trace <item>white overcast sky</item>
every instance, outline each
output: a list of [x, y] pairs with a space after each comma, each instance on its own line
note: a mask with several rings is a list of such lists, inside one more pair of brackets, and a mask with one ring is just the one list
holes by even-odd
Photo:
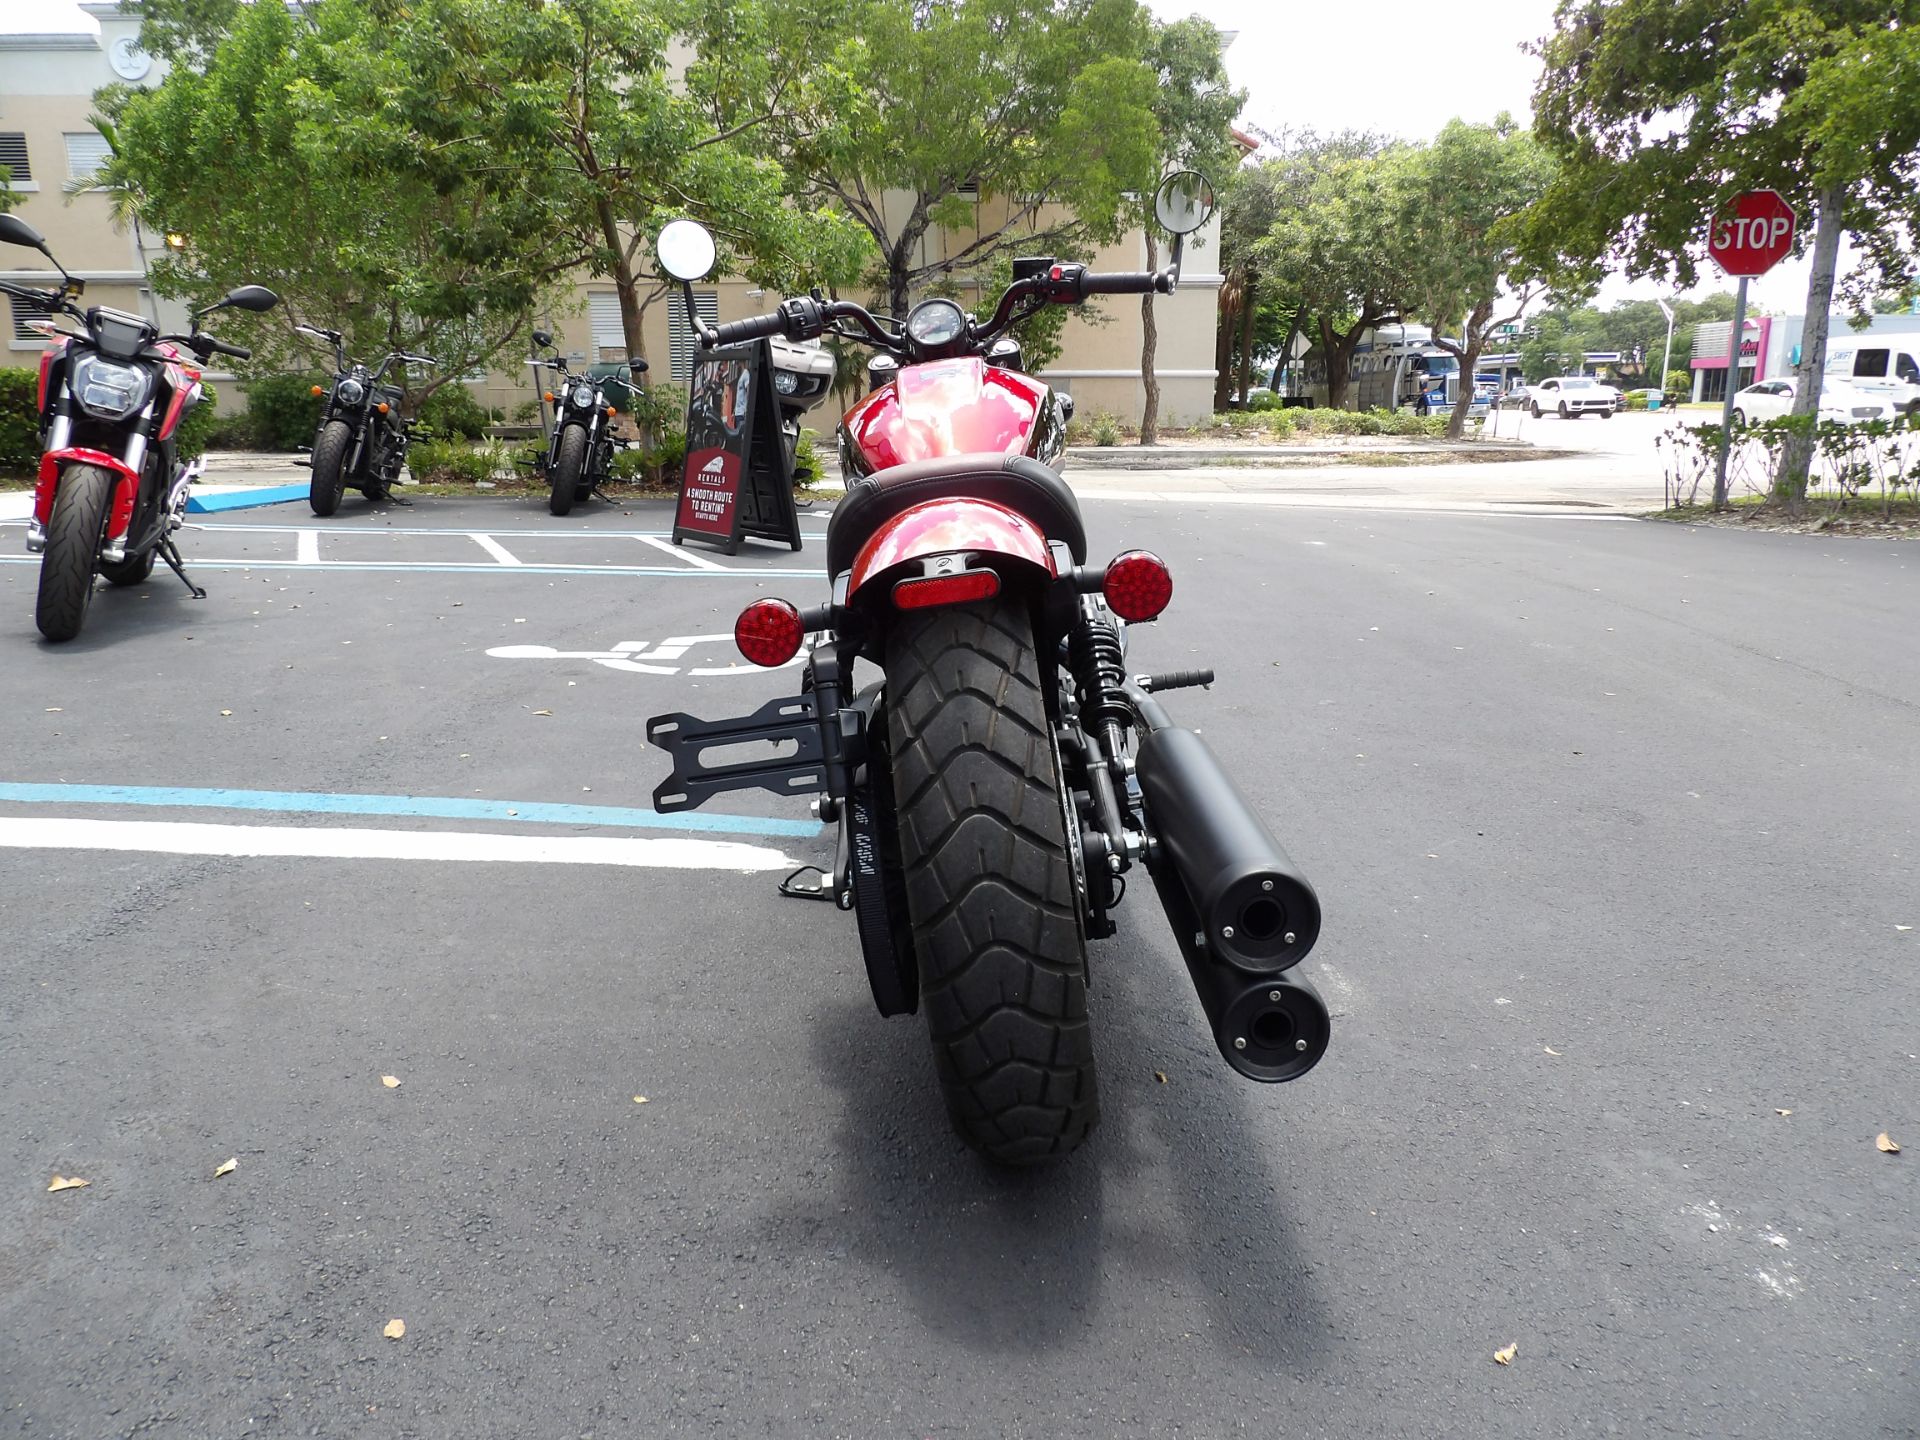
[[[1487, 122], [1504, 110], [1527, 122], [1538, 64], [1520, 48], [1551, 28], [1553, 0], [1478, 0], [1469, 26], [1461, 27], [1459, 6], [1427, 8], [1401, 0], [1147, 0], [1159, 17], [1170, 19], [1196, 13], [1237, 36], [1227, 54], [1228, 66], [1235, 83], [1250, 92], [1244, 119], [1264, 129], [1370, 129], [1407, 139], [1428, 139], [1451, 117]], [[70, 0], [0, 0], [0, 32], [94, 29], [94, 23]], [[1802, 308], [1807, 268], [1804, 259], [1789, 259], [1750, 288], [1754, 304], [1773, 311], [1797, 312]], [[1659, 284], [1613, 280], [1602, 291], [1601, 302], [1664, 294]], [[1700, 290], [1731, 288], [1708, 264]]]

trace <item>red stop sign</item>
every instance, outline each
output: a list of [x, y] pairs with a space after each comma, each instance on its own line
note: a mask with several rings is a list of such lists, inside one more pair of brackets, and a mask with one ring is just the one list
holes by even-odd
[[1735, 278], [1753, 278], [1764, 274], [1790, 252], [1797, 222], [1793, 211], [1781, 195], [1770, 188], [1745, 192], [1712, 225], [1709, 241], [1709, 254], [1725, 273]]

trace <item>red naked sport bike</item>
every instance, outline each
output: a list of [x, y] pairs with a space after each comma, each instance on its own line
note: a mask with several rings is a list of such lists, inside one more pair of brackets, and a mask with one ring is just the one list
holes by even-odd
[[[1167, 566], [1143, 549], [1091, 567], [1079, 504], [1058, 473], [1068, 407], [1044, 382], [1021, 372], [1010, 328], [1049, 303], [1077, 304], [1090, 295], [1171, 293], [1177, 278], [1179, 241], [1168, 272], [1101, 274], [1051, 259], [1016, 261], [1016, 279], [984, 323], [945, 298], [924, 300], [897, 326], [852, 303], [798, 296], [768, 315], [696, 331], [707, 348], [771, 337], [860, 339], [894, 362], [870, 371], [885, 381], [845, 417], [839, 439], [847, 488], [825, 535], [830, 598], [811, 607], [760, 598], [737, 617], [735, 640], [751, 662], [783, 666], [813, 637], [800, 693], [719, 723], [674, 713], [649, 720], [648, 738], [671, 755], [674, 771], [654, 795], [660, 812], [693, 808], [719, 792], [759, 786], [787, 796], [817, 792], [816, 813], [839, 829], [835, 866], [819, 889], [854, 916], [873, 996], [883, 1016], [924, 1010], [949, 1115], [961, 1138], [1001, 1164], [1033, 1164], [1074, 1150], [1098, 1119], [1085, 942], [1115, 934], [1113, 911], [1136, 864], [1151, 876], [1224, 1059], [1246, 1078], [1287, 1082], [1315, 1066], [1329, 1042], [1329, 1013], [1310, 983], [1290, 972], [1314, 945], [1321, 924], [1317, 897], [1199, 736], [1172, 725], [1154, 692], [1211, 682], [1211, 670], [1135, 676], [1126, 667], [1126, 627], [1159, 617], [1173, 594]], [[713, 239], [693, 221], [674, 221], [658, 238], [662, 270], [690, 284], [714, 265]], [[1178, 237], [1203, 224], [1213, 202], [1203, 177], [1184, 171], [1161, 189], [1159, 219]], [[776, 742], [778, 758], [706, 762], [706, 752]], [[878, 666], [880, 679], [856, 685], [856, 660]]]
[[[216, 353], [247, 359], [250, 352], [198, 332], [201, 316], [228, 307], [264, 312], [278, 302], [271, 290], [245, 285], [195, 315], [190, 335], [161, 335], [152, 320], [97, 305], [83, 310], [73, 302], [84, 288], [55, 261], [41, 234], [16, 216], [0, 215], [0, 242], [40, 250], [60, 271], [63, 283], [47, 291], [0, 281], [0, 291], [27, 302], [47, 314], [35, 327], [60, 342], [41, 355], [37, 397], [42, 449], [27, 549], [43, 554], [36, 607], [37, 626], [49, 641], [71, 641], [83, 628], [96, 574], [119, 586], [142, 584], [151, 574], [156, 556], [165, 560], [198, 599], [205, 594], [187, 579], [173, 539], [199, 468], [178, 460], [176, 441], [182, 418], [201, 397], [199, 365]], [[58, 328], [51, 317], [69, 316], [84, 325], [84, 334]]]

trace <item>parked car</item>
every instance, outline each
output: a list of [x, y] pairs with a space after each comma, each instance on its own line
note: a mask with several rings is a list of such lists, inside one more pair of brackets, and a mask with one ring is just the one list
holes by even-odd
[[1544, 412], [1551, 411], [1563, 419], [1576, 418], [1589, 413], [1609, 417], [1622, 407], [1623, 397], [1618, 389], [1587, 377], [1552, 377], [1531, 388], [1527, 407], [1534, 418], [1540, 418]]
[[[1823, 421], [1853, 424], [1879, 419], [1892, 420], [1898, 412], [1893, 401], [1885, 396], [1872, 394], [1845, 383], [1830, 380], [1822, 390], [1818, 417]], [[1795, 376], [1756, 383], [1736, 392], [1732, 419], [1737, 428], [1788, 415], [1793, 406], [1797, 385]]]

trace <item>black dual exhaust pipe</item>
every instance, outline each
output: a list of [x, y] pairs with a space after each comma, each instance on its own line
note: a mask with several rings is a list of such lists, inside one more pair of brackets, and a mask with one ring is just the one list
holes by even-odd
[[1296, 1079], [1318, 1063], [1330, 1039], [1330, 1015], [1310, 981], [1285, 974], [1310, 952], [1320, 930], [1320, 908], [1315, 892], [1197, 734], [1168, 726], [1149, 729], [1139, 743], [1135, 767], [1154, 837], [1147, 864], [1222, 1055], [1237, 1072], [1253, 1080], [1272, 1083]]

